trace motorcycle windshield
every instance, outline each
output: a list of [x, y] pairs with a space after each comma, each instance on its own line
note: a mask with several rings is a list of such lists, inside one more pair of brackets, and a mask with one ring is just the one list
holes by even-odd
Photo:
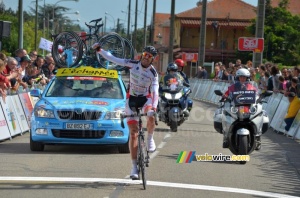
[[234, 102], [235, 106], [246, 105], [250, 105], [255, 103], [256, 102], [257, 90], [257, 86], [252, 82], [247, 82], [243, 83], [237, 82], [233, 85], [233, 88], [230, 94], [231, 94], [232, 101]]
[[163, 91], [166, 92], [179, 92], [183, 87], [183, 83], [182, 81], [177, 74], [173, 75], [169, 75], [165, 76], [164, 81], [164, 86], [162, 88]]

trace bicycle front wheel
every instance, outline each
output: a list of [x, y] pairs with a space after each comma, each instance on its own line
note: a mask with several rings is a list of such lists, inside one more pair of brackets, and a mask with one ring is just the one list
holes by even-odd
[[139, 173], [142, 177], [143, 187], [145, 191], [147, 183], [146, 176], [146, 172], [145, 167], [146, 169], [145, 162], [146, 152], [146, 148], [144, 140], [144, 137], [142, 135], [138, 135], [138, 165]]
[[83, 44], [79, 36], [74, 32], [63, 32], [59, 34], [58, 35], [53, 42], [52, 51], [52, 55], [55, 62], [58, 67], [72, 67], [78, 64], [82, 57], [83, 51]]
[[[110, 33], [100, 38], [99, 42], [102, 49], [103, 49], [110, 52], [112, 55], [118, 58], [124, 58], [125, 51], [124, 48], [125, 46], [123, 38], [116, 33]], [[116, 67], [117, 65], [109, 62], [105, 59], [99, 54], [97, 54], [97, 59], [101, 67], [105, 68], [112, 67]]]

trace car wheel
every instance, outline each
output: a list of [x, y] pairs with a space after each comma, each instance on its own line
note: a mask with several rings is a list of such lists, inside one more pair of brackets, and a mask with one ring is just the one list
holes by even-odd
[[128, 142], [130, 141], [127, 142], [127, 143], [123, 145], [118, 147], [119, 154], [120, 153], [130, 153], [129, 146]]
[[43, 151], [44, 149], [44, 144], [37, 142], [33, 141], [30, 135], [30, 147], [31, 151]]

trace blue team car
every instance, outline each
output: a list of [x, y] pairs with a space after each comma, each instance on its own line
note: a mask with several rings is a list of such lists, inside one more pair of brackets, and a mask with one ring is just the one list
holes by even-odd
[[34, 97], [40, 97], [35, 105], [33, 110], [30, 129], [30, 149], [33, 151], [43, 151], [46, 144], [83, 144], [110, 145], [118, 147], [119, 153], [129, 153], [128, 143], [129, 139], [129, 129], [125, 122], [125, 128], [121, 127], [120, 115], [125, 110], [126, 92], [125, 86], [117, 71], [85, 66], [77, 68], [64, 68], [58, 69], [55, 77], [51, 80], [43, 91], [39, 89], [31, 90], [30, 94]]

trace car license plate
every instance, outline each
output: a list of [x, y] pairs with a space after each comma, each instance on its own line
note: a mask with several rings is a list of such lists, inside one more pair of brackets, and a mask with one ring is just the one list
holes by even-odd
[[93, 124], [86, 124], [72, 123], [66, 123], [66, 129], [84, 129], [88, 130], [93, 128]]

